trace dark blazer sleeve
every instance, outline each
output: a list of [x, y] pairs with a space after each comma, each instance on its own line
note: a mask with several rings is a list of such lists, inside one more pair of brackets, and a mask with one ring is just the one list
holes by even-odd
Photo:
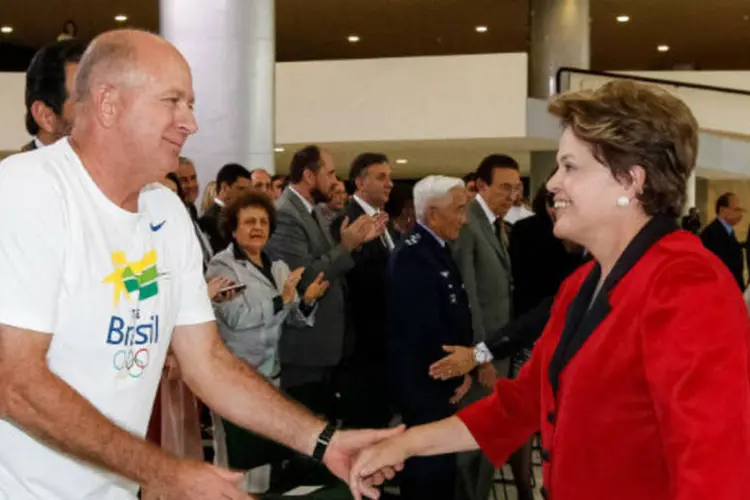
[[286, 210], [278, 210], [277, 215], [277, 225], [273, 234], [266, 247], [271, 258], [284, 260], [291, 270], [304, 267], [305, 271], [298, 287], [299, 290], [303, 290], [322, 272], [326, 280], [334, 280], [339, 279], [355, 265], [350, 253], [339, 244], [320, 255], [312, 255], [307, 234], [301, 220], [292, 213]]
[[207, 235], [210, 244], [214, 253], [215, 254], [223, 250], [227, 245], [226, 241], [222, 236], [219, 230], [219, 217], [221, 210], [218, 205], [213, 205], [199, 220], [199, 225], [202, 231]]
[[532, 348], [534, 344], [541, 336], [550, 317], [554, 297], [550, 296], [541, 302], [537, 306], [503, 327], [486, 345], [496, 360], [504, 359], [524, 348]]
[[436, 311], [441, 305], [438, 284], [435, 279], [436, 273], [424, 260], [403, 254], [396, 257], [388, 270], [388, 323], [389, 363], [392, 383], [402, 407], [419, 406], [419, 411], [430, 412], [445, 410], [450, 415], [449, 399], [462, 380], [436, 381], [429, 376], [429, 366], [443, 357], [442, 344], [444, 346], [443, 327]]

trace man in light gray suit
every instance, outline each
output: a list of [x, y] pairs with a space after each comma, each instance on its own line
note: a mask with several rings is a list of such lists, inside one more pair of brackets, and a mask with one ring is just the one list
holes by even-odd
[[[454, 247], [454, 257], [462, 274], [472, 313], [472, 322], [476, 357], [483, 358], [487, 351], [485, 343], [511, 320], [512, 302], [512, 279], [510, 258], [508, 250], [508, 225], [502, 220], [523, 190], [518, 165], [514, 159], [505, 155], [490, 155], [481, 162], [476, 173], [477, 196], [468, 204], [467, 223], [463, 228]], [[491, 489], [494, 472], [492, 464], [478, 452], [459, 454], [460, 483], [459, 496], [473, 500], [487, 500]], [[485, 356], [477, 371], [477, 381], [463, 403], [468, 404], [490, 394], [497, 376], [506, 376], [509, 368], [508, 361], [488, 362]], [[519, 499], [525, 500], [523, 488], [519, 487]]]
[[351, 347], [347, 345], [347, 325], [344, 283], [345, 274], [355, 265], [350, 253], [371, 239], [380, 237], [385, 228], [386, 217], [363, 217], [350, 224], [346, 220], [342, 227], [340, 244], [335, 243], [325, 220], [314, 206], [327, 200], [336, 181], [333, 159], [329, 153], [316, 146], [309, 146], [295, 153], [290, 166], [290, 185], [277, 201], [277, 226], [265, 248], [272, 260], [281, 259], [293, 270], [303, 266], [305, 270], [298, 287], [302, 292], [322, 272], [330, 285], [327, 294], [319, 300], [313, 328], [284, 324], [279, 347], [281, 367], [281, 389], [316, 413], [335, 419], [337, 383], [336, 370], [345, 359]]

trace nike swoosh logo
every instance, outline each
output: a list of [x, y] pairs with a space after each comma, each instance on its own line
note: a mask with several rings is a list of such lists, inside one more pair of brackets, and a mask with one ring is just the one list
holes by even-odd
[[160, 223], [156, 224], [151, 223], [150, 225], [150, 229], [154, 232], [156, 232], [160, 230], [164, 225], [166, 222], [166, 220], [165, 220]]

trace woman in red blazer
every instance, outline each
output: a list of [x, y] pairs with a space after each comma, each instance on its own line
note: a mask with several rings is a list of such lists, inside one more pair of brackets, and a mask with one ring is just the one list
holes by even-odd
[[686, 183], [694, 168], [697, 151], [698, 126], [689, 108], [677, 98], [658, 89], [627, 81], [613, 81], [598, 89], [566, 93], [551, 99], [550, 112], [561, 119], [564, 130], [559, 146], [557, 171], [548, 184], [557, 205], [556, 236], [584, 245], [595, 259], [568, 278], [556, 297], [549, 322], [530, 359], [516, 380], [498, 380], [494, 393], [448, 419], [412, 429], [361, 454], [352, 471], [352, 482], [364, 483], [383, 467], [397, 465], [410, 457], [470, 450], [480, 447], [498, 467], [536, 431], [542, 433], [544, 481], [548, 500], [746, 500], [750, 498], [750, 322], [745, 304], [728, 269], [691, 234], [677, 229], [676, 221], [685, 202]]

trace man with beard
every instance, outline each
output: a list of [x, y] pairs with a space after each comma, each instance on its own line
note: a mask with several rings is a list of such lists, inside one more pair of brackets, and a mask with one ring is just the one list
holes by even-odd
[[304, 291], [320, 272], [330, 284], [327, 294], [318, 301], [313, 327], [301, 327], [289, 324], [284, 325], [279, 347], [281, 367], [281, 389], [317, 413], [335, 421], [339, 409], [336, 396], [338, 389], [337, 377], [339, 368], [352, 350], [348, 336], [344, 289], [344, 275], [355, 265], [351, 253], [367, 242], [380, 237], [385, 229], [386, 216], [363, 216], [350, 223], [347, 218], [341, 223], [340, 243], [335, 242], [323, 217], [315, 207], [328, 199], [337, 180], [332, 155], [317, 146], [308, 146], [294, 154], [290, 167], [290, 185], [277, 201], [277, 225], [265, 248], [272, 260], [282, 259], [293, 270], [301, 267], [305, 270], [297, 288]]
[[75, 40], [66, 40], [47, 45], [36, 53], [31, 62], [26, 74], [25, 102], [26, 108], [25, 125], [28, 132], [35, 139], [23, 146], [22, 151], [33, 150], [53, 143], [70, 133], [74, 116], [73, 94], [75, 75], [81, 57], [86, 47], [82, 42]]

